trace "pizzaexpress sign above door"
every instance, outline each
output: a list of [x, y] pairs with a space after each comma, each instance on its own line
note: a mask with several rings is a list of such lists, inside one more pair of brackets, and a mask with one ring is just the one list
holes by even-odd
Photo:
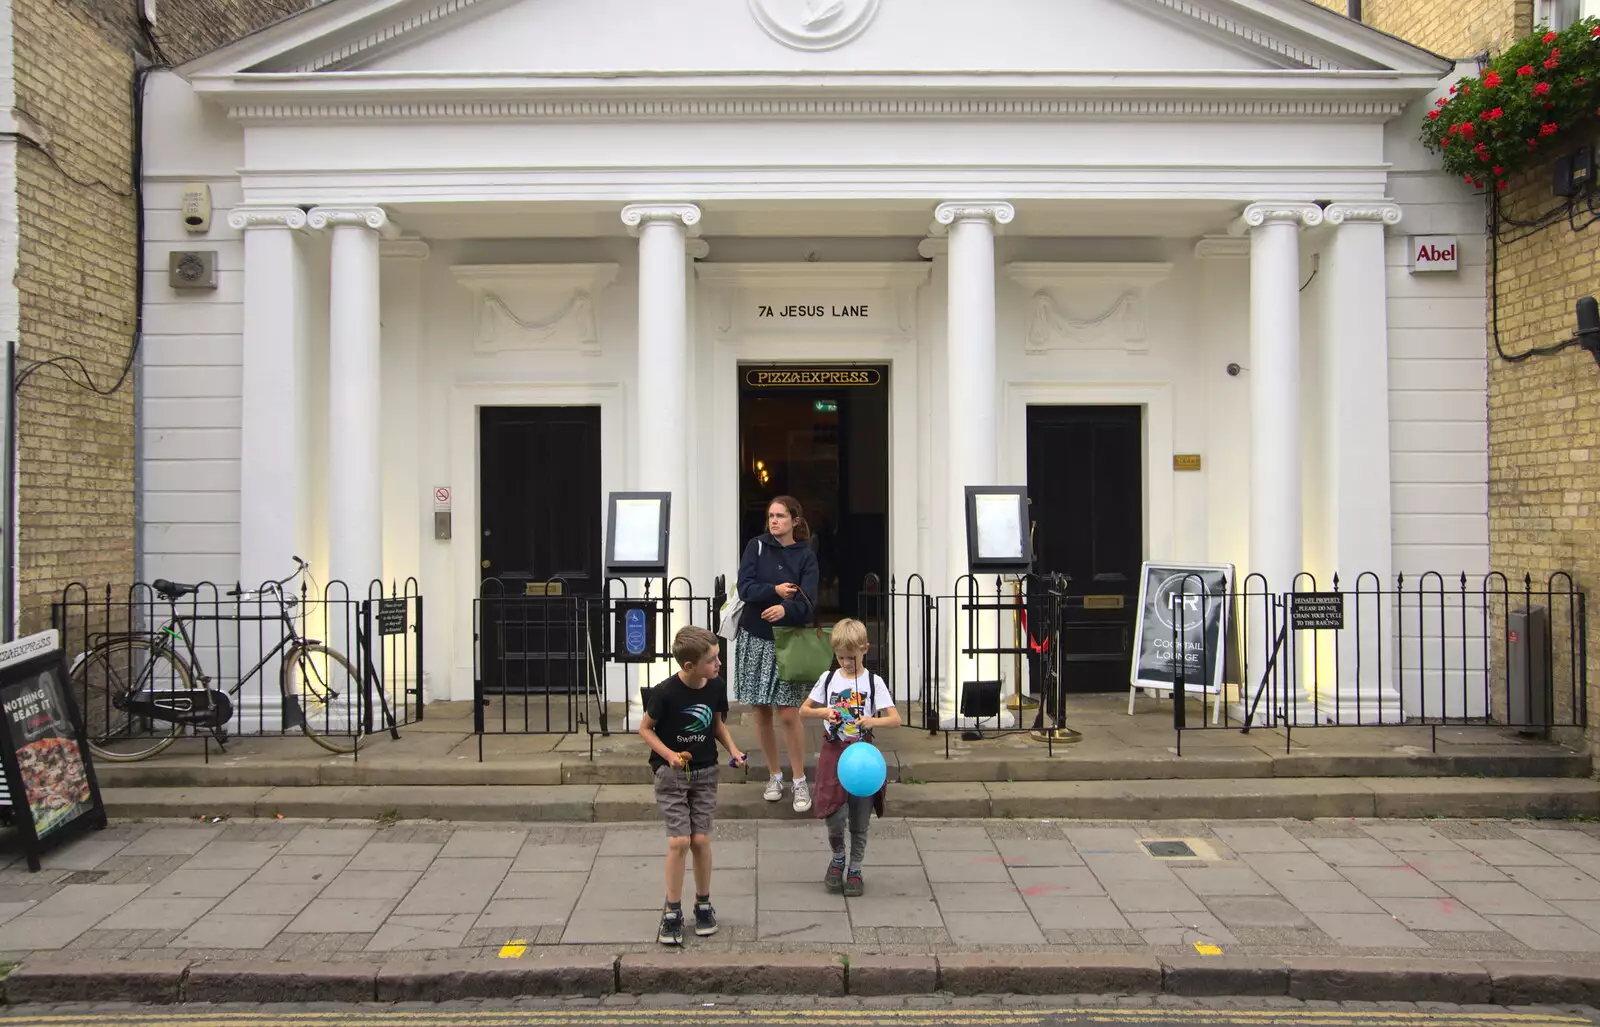
[[882, 371], [876, 368], [845, 367], [841, 368], [765, 367], [745, 369], [744, 379], [747, 386], [759, 388], [806, 387], [868, 387], [883, 384]]

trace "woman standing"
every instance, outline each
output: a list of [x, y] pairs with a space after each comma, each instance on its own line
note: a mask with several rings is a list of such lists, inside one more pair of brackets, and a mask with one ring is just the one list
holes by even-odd
[[813, 683], [780, 681], [772, 628], [806, 626], [814, 615], [819, 576], [818, 560], [807, 544], [810, 534], [800, 503], [792, 497], [779, 496], [768, 505], [767, 533], [746, 544], [738, 574], [738, 594], [744, 605], [735, 654], [735, 699], [752, 707], [758, 736], [771, 775], [763, 797], [769, 802], [779, 801], [783, 794], [783, 779], [773, 714], [778, 709], [793, 778], [793, 809], [801, 814], [810, 810], [812, 802], [805, 774], [805, 741], [799, 710]]

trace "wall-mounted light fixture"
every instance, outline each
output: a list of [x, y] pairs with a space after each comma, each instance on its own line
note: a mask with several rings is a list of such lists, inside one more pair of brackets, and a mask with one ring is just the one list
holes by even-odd
[[1574, 336], [1580, 347], [1588, 351], [1600, 365], [1600, 303], [1592, 296], [1586, 296], [1579, 299], [1576, 304], [1576, 329]]

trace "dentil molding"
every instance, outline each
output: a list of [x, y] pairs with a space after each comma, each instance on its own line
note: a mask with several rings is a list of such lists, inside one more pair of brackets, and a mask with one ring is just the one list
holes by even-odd
[[473, 294], [475, 302], [475, 349], [482, 354], [521, 350], [576, 351], [597, 356], [600, 352], [596, 296], [615, 281], [620, 268], [616, 263], [592, 264], [457, 265], [450, 270], [459, 283]]
[[758, 24], [775, 40], [794, 49], [808, 51], [818, 51], [836, 48], [850, 42], [866, 30], [878, 13], [882, 0], [748, 0], [749, 9]]
[[697, 205], [684, 203], [642, 203], [626, 205], [621, 212], [621, 220], [632, 235], [638, 236], [646, 223], [658, 221], [674, 221], [680, 223], [686, 231], [694, 231], [702, 218], [702, 211]]
[[304, 211], [296, 207], [263, 207], [237, 207], [228, 214], [228, 224], [236, 230], [263, 228], [302, 229], [306, 227], [308, 219]]
[[1147, 290], [1171, 276], [1172, 264], [1145, 262], [1017, 262], [1006, 265], [1007, 276], [1031, 292], [1024, 347], [1029, 354], [1061, 350], [1117, 349], [1132, 353], [1147, 353], [1149, 344], [1144, 315]]

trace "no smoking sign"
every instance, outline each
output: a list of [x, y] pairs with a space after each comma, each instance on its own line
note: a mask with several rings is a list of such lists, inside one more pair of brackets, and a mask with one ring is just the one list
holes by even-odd
[[445, 486], [438, 486], [433, 489], [433, 500], [435, 512], [448, 512], [451, 508], [452, 495], [450, 487]]

